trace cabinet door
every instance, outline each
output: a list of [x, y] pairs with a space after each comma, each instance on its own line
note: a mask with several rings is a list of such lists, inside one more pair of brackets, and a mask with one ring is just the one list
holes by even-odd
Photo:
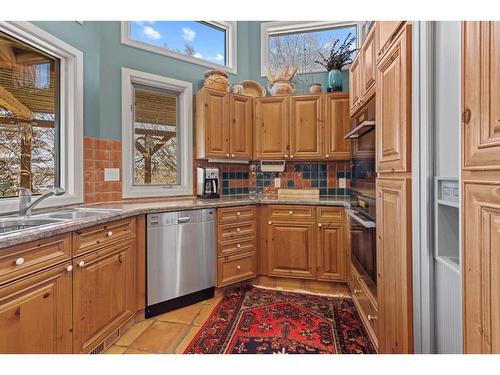
[[72, 306], [71, 302], [72, 290], [72, 270], [67, 268], [71, 263], [67, 263], [5, 285], [0, 288], [0, 353], [38, 353], [51, 354], [72, 352]]
[[362, 83], [361, 82], [362, 75], [360, 74], [361, 70], [361, 63], [360, 65], [361, 59], [359, 54], [355, 59], [351, 65], [349, 75], [349, 84], [350, 106], [350, 112], [351, 116], [360, 108], [361, 102], [361, 98], [360, 96]]
[[391, 40], [395, 37], [396, 33], [400, 26], [404, 22], [400, 21], [378, 21], [375, 25], [375, 34], [377, 50], [377, 59], [380, 59], [384, 54], [384, 53], [390, 45]]
[[463, 146], [463, 170], [500, 170], [500, 164], [500, 59], [500, 22], [463, 22], [463, 31], [462, 65], [463, 73], [462, 79], [463, 123], [462, 132]]
[[203, 126], [197, 126], [203, 133], [203, 139], [198, 139], [197, 142], [201, 142], [205, 145], [203, 155], [197, 155], [206, 158], [230, 158], [230, 148], [229, 139], [230, 135], [229, 120], [229, 94], [225, 92], [216, 90], [203, 89], [203, 99], [202, 104], [196, 104], [204, 107], [196, 110], [203, 114], [201, 119], [196, 119], [203, 122]]
[[291, 96], [290, 103], [290, 159], [317, 159], [322, 158], [323, 116], [322, 95], [303, 95], [301, 96]]
[[288, 156], [288, 99], [285, 95], [280, 97], [274, 97], [256, 98], [255, 103], [255, 147], [257, 159], [282, 159]]
[[388, 354], [409, 353], [413, 352], [412, 303], [412, 264], [411, 241], [411, 204], [410, 179], [378, 179], [377, 186], [377, 289], [379, 316], [379, 352]]
[[464, 311], [464, 353], [500, 353], [500, 249], [500, 184], [494, 183], [482, 185], [464, 182], [463, 189], [464, 204], [463, 209], [463, 259], [462, 270], [464, 287], [463, 291]]
[[361, 95], [363, 102], [367, 102], [375, 93], [376, 71], [376, 62], [375, 39], [375, 27], [372, 27], [366, 38], [360, 51], [361, 55], [362, 71], [362, 83]]
[[252, 155], [252, 135], [253, 131], [252, 104], [252, 98], [247, 96], [230, 94], [230, 151], [232, 159], [246, 160], [250, 160]]
[[317, 248], [318, 246], [317, 269], [318, 273], [316, 277], [320, 280], [325, 280], [346, 281], [346, 246], [345, 225], [338, 223], [328, 223], [319, 223], [318, 230], [318, 237]]
[[132, 259], [132, 242], [119, 243], [74, 260], [74, 290], [73, 295], [74, 317], [74, 349], [76, 353], [92, 351], [104, 339], [121, 325], [134, 315], [134, 271]]
[[271, 276], [278, 276], [293, 277], [309, 279], [315, 278], [315, 223], [299, 223], [291, 221], [287, 222], [283, 222], [268, 221], [268, 274]]
[[350, 140], [343, 138], [349, 132], [350, 128], [349, 111], [349, 99], [347, 94], [327, 94], [325, 97], [326, 118], [324, 135], [325, 141], [325, 158], [331, 160], [348, 160], [350, 157]]
[[376, 111], [376, 138], [377, 146], [376, 159], [378, 172], [409, 172], [411, 168], [411, 97], [412, 93], [411, 76], [411, 26], [407, 25], [404, 30], [377, 66], [377, 88]]

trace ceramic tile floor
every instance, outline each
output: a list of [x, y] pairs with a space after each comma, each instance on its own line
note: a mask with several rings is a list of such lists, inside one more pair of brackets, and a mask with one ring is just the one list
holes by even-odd
[[223, 296], [218, 296], [211, 299], [183, 308], [179, 309], [136, 323], [104, 353], [107, 354], [178, 354], [183, 352]]

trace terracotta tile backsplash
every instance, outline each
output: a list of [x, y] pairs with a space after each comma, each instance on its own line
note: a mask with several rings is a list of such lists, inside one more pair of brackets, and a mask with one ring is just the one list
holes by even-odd
[[122, 185], [121, 181], [115, 182], [108, 182], [104, 181], [104, 168], [120, 168], [121, 173], [121, 141], [117, 140], [107, 140], [90, 137], [84, 137], [84, 203], [121, 200], [122, 198]]

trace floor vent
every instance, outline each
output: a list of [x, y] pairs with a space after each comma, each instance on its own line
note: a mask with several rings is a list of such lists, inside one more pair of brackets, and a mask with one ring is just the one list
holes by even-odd
[[104, 350], [104, 343], [101, 344], [89, 353], [90, 354], [101, 354]]

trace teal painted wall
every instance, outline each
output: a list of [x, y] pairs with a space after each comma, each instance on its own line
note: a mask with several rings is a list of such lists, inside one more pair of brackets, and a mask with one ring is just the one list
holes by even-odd
[[[34, 24], [82, 51], [84, 55], [84, 135], [108, 139], [121, 139], [121, 67], [129, 68], [191, 82], [195, 93], [202, 85], [204, 72], [209, 68], [120, 44], [120, 21], [86, 21], [82, 24], [72, 21], [42, 21]], [[237, 26], [237, 74], [230, 74], [229, 78], [232, 84], [245, 79], [255, 79], [267, 87], [267, 79], [260, 76], [260, 21], [238, 21]], [[326, 72], [316, 73], [309, 77], [308, 84], [315, 82], [321, 83], [326, 91]], [[348, 72], [344, 72], [344, 90], [348, 91]], [[299, 85], [298, 92], [306, 92], [308, 87]]]

